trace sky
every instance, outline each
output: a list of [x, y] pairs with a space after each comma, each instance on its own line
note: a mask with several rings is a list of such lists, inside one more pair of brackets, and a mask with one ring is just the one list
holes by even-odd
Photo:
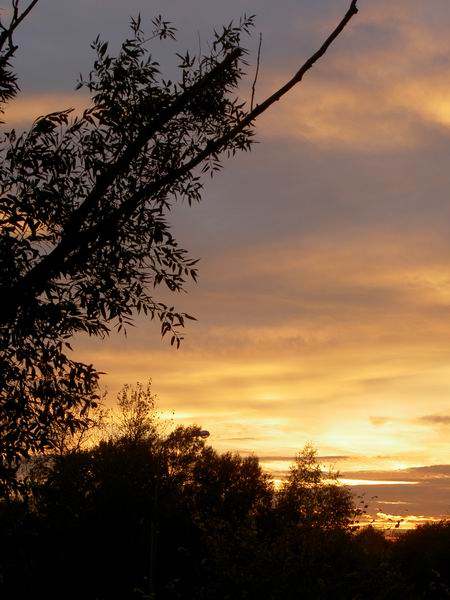
[[[105, 372], [102, 383], [111, 404], [122, 384], [151, 379], [163, 415], [185, 424], [196, 422], [211, 432], [210, 443], [218, 449], [257, 453], [266, 469], [279, 478], [307, 441], [316, 445], [322, 461], [340, 470], [343, 479], [368, 500], [376, 519], [402, 520], [402, 528], [425, 518], [448, 516], [450, 509], [450, 204], [448, 200], [450, 175], [450, 4], [445, 0], [359, 0], [359, 12], [327, 54], [297, 88], [257, 121], [257, 142], [251, 153], [226, 161], [223, 173], [206, 182], [200, 205], [174, 207], [171, 217], [178, 242], [200, 261], [200, 280], [174, 299], [178, 308], [198, 318], [188, 325], [180, 351], [161, 339], [157, 325], [139, 318], [126, 337], [113, 333], [108, 340], [77, 339], [75, 356]], [[86, 98], [74, 89], [79, 72], [88, 73], [93, 57], [89, 44], [98, 34], [115, 48], [126, 35], [130, 15], [142, 14], [144, 24], [160, 13], [178, 28], [177, 41], [155, 46], [153, 52], [173, 75], [173, 52], [206, 47], [212, 30], [245, 13], [256, 14], [256, 28], [246, 45], [250, 51], [248, 74], [241, 87], [241, 96], [248, 99], [254, 74], [259, 31], [262, 35], [261, 63], [256, 92], [257, 103], [288, 79], [319, 45], [348, 8], [349, 0], [235, 0], [95, 1], [41, 0], [16, 36], [19, 47], [15, 63], [22, 91], [6, 113], [7, 126], [24, 128], [38, 115], [58, 109], [85, 106]]]

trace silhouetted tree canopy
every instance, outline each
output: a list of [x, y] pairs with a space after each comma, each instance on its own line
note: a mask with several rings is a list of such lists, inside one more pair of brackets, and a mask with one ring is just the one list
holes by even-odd
[[118, 437], [137, 442], [143, 439], [150, 437], [155, 434], [157, 425], [155, 421], [156, 399], [156, 395], [152, 393], [151, 384], [150, 379], [145, 386], [139, 382], [134, 386], [127, 384], [120, 390], [117, 397], [120, 419], [116, 427]]
[[[448, 562], [449, 524], [441, 523], [418, 528], [394, 542], [370, 527], [360, 529], [350, 525], [356, 511], [347, 487], [339, 486], [329, 495], [329, 474], [320, 466], [315, 449], [308, 444], [295, 460], [283, 486], [277, 491], [255, 456], [242, 457], [232, 453], [220, 454], [202, 440], [199, 426], [179, 427], [164, 435], [153, 411], [144, 414], [156, 426], [141, 436], [120, 435], [120, 419], [104, 439], [92, 447], [51, 456], [31, 473], [26, 496], [0, 501], [0, 597], [5, 600], [28, 597], [37, 600], [124, 600], [156, 598], [160, 600], [298, 600], [397, 600], [402, 597], [409, 600], [442, 599], [448, 597], [450, 570]], [[155, 566], [154, 596], [148, 594], [151, 563]], [[142, 401], [142, 388], [127, 388], [125, 392], [136, 391], [135, 400]], [[156, 550], [152, 549], [152, 527], [156, 527]], [[346, 514], [339, 510], [345, 497]], [[285, 504], [288, 489], [293, 502]]]
[[[37, 118], [28, 131], [5, 133], [0, 166], [0, 293], [2, 297], [0, 359], [1, 482], [8, 488], [21, 457], [51, 449], [53, 433], [59, 429], [73, 431], [88, 426], [87, 412], [98, 402], [98, 375], [93, 366], [72, 360], [70, 340], [77, 332], [103, 337], [113, 328], [123, 329], [141, 312], [160, 321], [162, 334], [169, 334], [172, 344], [180, 344], [180, 331], [188, 315], [158, 300], [154, 288], [163, 285], [173, 292], [183, 291], [186, 281], [197, 277], [196, 262], [178, 244], [171, 231], [169, 216], [172, 204], [181, 199], [189, 203], [200, 200], [203, 176], [221, 169], [221, 160], [251, 148], [254, 120], [300, 81], [357, 12], [356, 0], [352, 0], [349, 11], [320, 48], [283, 87], [255, 107], [246, 105], [236, 93], [246, 66], [246, 53], [241, 37], [249, 33], [254, 17], [246, 17], [215, 32], [207, 55], [179, 55], [179, 80], [170, 82], [160, 71], [154, 52], [156, 42], [175, 37], [175, 28], [160, 17], [154, 19], [150, 38], [144, 33], [140, 17], [131, 20], [131, 33], [115, 56], [109, 53], [108, 43], [97, 37], [92, 46], [96, 56], [92, 71], [78, 83], [90, 93], [91, 104], [78, 116], [70, 108]], [[37, 1], [32, 1], [20, 15], [17, 0], [13, 0], [13, 18], [0, 37], [0, 101], [11, 100], [18, 88], [10, 64], [15, 47], [12, 41], [13, 31]]]
[[338, 473], [331, 469], [326, 473], [318, 460], [317, 451], [312, 445], [307, 444], [297, 456], [292, 466], [288, 477], [281, 487], [278, 501], [279, 509], [286, 519], [306, 526], [319, 526], [323, 528], [330, 528], [349, 525], [361, 512], [354, 507], [354, 499], [349, 488], [340, 484], [338, 478]]
[[[231, 452], [220, 454], [205, 443], [202, 430], [197, 426], [177, 427], [166, 434], [158, 417], [151, 386], [124, 386], [119, 395], [118, 416], [114, 413], [103, 439], [89, 448], [71, 450], [31, 463], [24, 498], [0, 502], [0, 547], [8, 546], [10, 553], [0, 554], [0, 596], [6, 599], [26, 594], [34, 598], [58, 599], [63, 588], [65, 598], [108, 599], [144, 598], [149, 588], [150, 563], [156, 566], [152, 588], [159, 598], [245, 598], [244, 592], [266, 580], [265, 566], [278, 570], [279, 545], [289, 544], [294, 532], [314, 528], [347, 531], [349, 521], [336, 516], [336, 523], [322, 519], [314, 524], [291, 519], [288, 524], [281, 505], [282, 492], [276, 491], [268, 474], [264, 473], [256, 456], [243, 457]], [[319, 468], [314, 449], [308, 446], [300, 456], [309, 456], [308, 469]], [[315, 481], [316, 492], [328, 486], [323, 476]], [[295, 479], [297, 487], [311, 483], [306, 475]], [[337, 515], [333, 508], [334, 498], [328, 497], [330, 515]], [[296, 506], [299, 511], [306, 501], [303, 497]], [[355, 510], [348, 505], [349, 516]], [[323, 500], [323, 512], [328, 508]]]

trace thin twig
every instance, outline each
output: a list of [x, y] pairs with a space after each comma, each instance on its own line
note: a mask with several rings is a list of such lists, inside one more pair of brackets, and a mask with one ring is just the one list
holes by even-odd
[[261, 49], [262, 41], [262, 34], [260, 31], [259, 37], [259, 41], [256, 66], [255, 77], [252, 86], [252, 91], [251, 98], [250, 109], [252, 112], [254, 105], [254, 99], [257, 80], [259, 72], [260, 62]]
[[14, 25], [14, 30], [20, 24], [31, 11], [36, 4], [37, 4], [38, 0], [32, 0], [26, 9], [19, 15], [18, 16]]
[[202, 67], [202, 48], [200, 31], [197, 31], [198, 39], [198, 56], [199, 72], [201, 77], [203, 76]]
[[256, 83], [258, 80], [259, 67], [259, 63], [261, 56], [261, 55], [262, 33], [260, 31], [259, 38], [258, 51], [258, 55], [256, 59], [256, 64], [255, 79], [253, 80], [252, 89], [252, 98], [250, 101], [250, 110], [253, 110], [253, 102], [255, 98], [255, 95]]

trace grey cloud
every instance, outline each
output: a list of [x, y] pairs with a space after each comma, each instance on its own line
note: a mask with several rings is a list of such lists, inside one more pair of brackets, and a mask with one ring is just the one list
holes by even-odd
[[371, 470], [349, 471], [342, 473], [342, 477], [356, 479], [401, 481], [408, 480], [423, 483], [439, 480], [445, 482], [445, 485], [450, 485], [450, 470], [450, 465], [427, 465], [429, 466], [416, 467], [394, 470]]
[[415, 467], [404, 470], [409, 473], [416, 474], [419, 476], [434, 478], [436, 477], [449, 478], [450, 476], [450, 465], [447, 465], [432, 465], [419, 467]]
[[404, 516], [409, 515], [432, 515], [444, 517], [449, 515], [450, 509], [449, 495], [450, 493], [450, 485], [443, 485], [436, 481], [427, 485], [420, 483], [416, 485], [365, 485], [351, 486], [357, 496], [363, 495], [368, 500], [369, 506], [368, 512], [371, 514], [378, 512], [380, 504], [401, 502], [404, 508], [395, 510], [396, 514], [400, 513]]
[[[352, 479], [365, 479], [378, 481], [389, 480], [391, 484], [366, 485], [362, 483], [351, 486], [357, 496], [363, 495], [364, 498], [369, 500], [369, 514], [374, 514], [379, 510], [378, 505], [399, 504], [399, 508], [394, 512], [404, 515], [432, 515], [444, 517], [450, 514], [450, 465], [432, 465], [405, 469], [398, 471], [370, 471], [348, 472], [341, 476]], [[414, 481], [414, 485], [395, 484], [395, 481]]]
[[450, 415], [441, 415], [437, 414], [435, 415], [426, 415], [411, 419], [412, 418], [394, 418], [386, 416], [369, 416], [369, 422], [376, 427], [380, 427], [388, 423], [399, 422], [423, 425], [427, 425], [446, 426], [450, 425]]
[[416, 420], [420, 423], [428, 424], [433, 425], [450, 425], [450, 416], [448, 415], [426, 415], [421, 417], [420, 417]]
[[339, 461], [354, 460], [356, 456], [346, 455], [321, 455], [317, 458], [321, 461]]
[[[311, 9], [311, 2], [284, 0], [282, 5], [256, 0], [247, 0], [244, 6], [241, 0], [231, 0], [225, 3], [202, 0], [190, 0], [178, 1], [154, 0], [150, 3], [139, 0], [130, 0], [125, 3], [119, 0], [94, 3], [88, 0], [78, 0], [74, 2], [61, 2], [57, 0], [49, 0], [38, 5], [24, 27], [19, 30], [17, 38], [20, 50], [15, 63], [27, 90], [73, 89], [73, 83], [79, 72], [88, 70], [93, 59], [89, 47], [91, 42], [99, 33], [103, 39], [111, 41], [113, 48], [117, 46], [127, 34], [130, 15], [142, 14], [144, 24], [151, 28], [151, 18], [159, 14], [172, 21], [178, 28], [178, 44], [157, 45], [157, 53], [162, 53], [162, 60], [175, 50], [182, 51], [188, 47], [197, 52], [199, 33], [205, 47], [214, 29], [245, 13], [257, 15], [257, 31], [264, 31], [263, 67], [269, 64], [288, 66], [293, 69], [301, 58], [306, 59], [322, 37], [323, 32], [314, 31], [313, 20], [327, 12], [334, 21], [345, 9], [345, 1], [336, 8], [336, 3]], [[248, 47], [256, 48], [256, 36], [248, 41]], [[303, 35], [299, 35], [297, 24], [303, 24]]]

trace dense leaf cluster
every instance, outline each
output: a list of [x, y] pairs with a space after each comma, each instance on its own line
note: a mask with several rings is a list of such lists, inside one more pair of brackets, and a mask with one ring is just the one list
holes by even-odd
[[[160, 320], [162, 335], [169, 334], [172, 344], [180, 345], [180, 328], [190, 316], [156, 299], [152, 290], [162, 284], [171, 292], [180, 292], [188, 279], [197, 279], [196, 263], [174, 239], [167, 216], [174, 201], [183, 200], [191, 203], [200, 200], [202, 174], [220, 169], [219, 151], [229, 155], [251, 147], [251, 125], [233, 131], [245, 115], [245, 107], [234, 95], [242, 73], [244, 51], [240, 43], [241, 34], [248, 31], [253, 19], [247, 18], [216, 33], [208, 56], [179, 56], [180, 81], [165, 80], [151, 51], [154, 41], [174, 37], [174, 28], [160, 18], [155, 19], [152, 38], [146, 39], [139, 18], [131, 21], [131, 34], [115, 57], [108, 52], [108, 44], [98, 39], [92, 44], [96, 55], [92, 72], [78, 83], [90, 92], [91, 104], [80, 116], [67, 109], [38, 118], [27, 132], [5, 134], [0, 164], [0, 291], [2, 299], [0, 354], [0, 482], [7, 488], [22, 457], [52, 448], [54, 433], [65, 429], [72, 431], [88, 425], [87, 414], [97, 403], [98, 374], [92, 366], [72, 360], [69, 339], [79, 332], [105, 337], [113, 326], [119, 330], [131, 324], [134, 316], [141, 312]], [[9, 68], [10, 46], [0, 53], [1, 100], [8, 100], [16, 91], [15, 79]]]

